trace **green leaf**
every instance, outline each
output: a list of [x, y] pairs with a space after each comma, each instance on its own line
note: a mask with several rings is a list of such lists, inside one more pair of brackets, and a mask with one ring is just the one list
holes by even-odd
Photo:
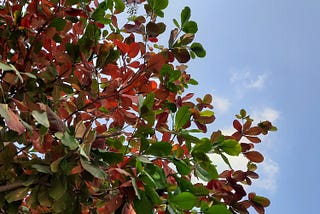
[[140, 200], [136, 198], [134, 201], [134, 211], [135, 209], [136, 213], [143, 214], [148, 214], [153, 213], [153, 205], [151, 201], [149, 199], [145, 194], [145, 193], [141, 191], [141, 200]]
[[66, 178], [63, 174], [62, 176], [54, 175], [51, 181], [51, 187], [49, 193], [50, 197], [51, 197], [55, 200], [59, 200], [65, 193], [67, 190], [67, 185]]
[[186, 175], [190, 174], [191, 170], [190, 164], [186, 163], [186, 161], [177, 159], [173, 159], [173, 163], [174, 163], [176, 167], [178, 172], [182, 175]]
[[188, 22], [191, 16], [191, 11], [189, 7], [186, 7], [182, 10], [181, 15], [181, 24], [183, 27], [185, 23]]
[[144, 174], [147, 175], [154, 185], [155, 184], [158, 189], [165, 189], [163, 188], [167, 187], [167, 179], [163, 169], [153, 164], [146, 164], [144, 170]]
[[50, 168], [53, 173], [54, 171], [54, 173], [59, 171], [59, 166], [60, 162], [65, 158], [63, 157], [61, 157], [59, 158], [53, 162], [51, 163]]
[[188, 192], [183, 192], [179, 194], [170, 198], [169, 199], [169, 203], [173, 204], [175, 206], [184, 210], [189, 210], [193, 208], [196, 204], [197, 203], [197, 199], [192, 193]]
[[103, 160], [110, 164], [115, 164], [119, 163], [123, 161], [123, 157], [124, 157], [123, 153], [119, 152], [106, 152], [102, 150], [98, 149], [100, 150], [94, 152], [96, 153], [101, 157], [102, 157]]
[[214, 205], [212, 206], [207, 210], [203, 213], [208, 214], [232, 214], [232, 212], [228, 210], [226, 206], [224, 205]]
[[78, 148], [79, 144], [79, 142], [74, 138], [76, 137], [72, 136], [67, 132], [61, 133], [63, 132], [58, 132], [54, 134], [56, 135], [55, 136], [59, 139], [61, 140], [62, 144], [68, 147], [72, 150], [73, 150], [77, 148]]
[[56, 18], [50, 23], [49, 27], [55, 27], [57, 31], [62, 31], [64, 28], [66, 24], [66, 20], [65, 20], [62, 18]]
[[81, 157], [80, 160], [82, 167], [88, 172], [95, 177], [103, 180], [107, 177], [106, 173], [97, 166], [93, 165], [92, 163]]
[[137, 185], [136, 180], [135, 178], [131, 178], [133, 189], [134, 187], [135, 194], [140, 201], [141, 199], [141, 195], [140, 197], [139, 189]]
[[200, 116], [206, 117], [210, 117], [214, 115], [214, 112], [210, 110], [205, 110], [201, 112], [200, 111]]
[[190, 46], [192, 47], [190, 47], [193, 52], [199, 57], [202, 58], [206, 56], [206, 52], [202, 45], [199, 43], [195, 42]]
[[10, 192], [6, 194], [5, 199], [6, 199], [8, 203], [12, 203], [12, 202], [21, 200], [25, 198], [28, 194], [29, 190], [29, 187], [21, 187], [23, 188], [19, 188], [15, 190], [11, 191]]
[[115, 2], [115, 9], [119, 12], [123, 12], [125, 8], [125, 5], [123, 1], [121, 0], [114, 0]]
[[173, 21], [176, 27], [179, 28], [180, 28], [180, 26], [177, 20], [175, 19], [173, 19]]
[[167, 156], [171, 154], [172, 145], [170, 143], [166, 142], [156, 142], [152, 144], [151, 144], [149, 148], [147, 149], [146, 153], [149, 154], [160, 157], [163, 156]]
[[190, 112], [188, 107], [186, 106], [182, 106], [177, 112], [175, 118], [175, 130], [179, 130], [189, 121], [191, 116], [191, 112]]
[[238, 156], [240, 154], [242, 149], [240, 143], [239, 145], [238, 141], [232, 139], [229, 139], [225, 140], [221, 143], [219, 147], [226, 153], [229, 155], [234, 156]]
[[149, 185], [145, 185], [144, 187], [146, 192], [147, 197], [151, 199], [151, 200], [154, 204], [161, 205], [163, 202], [156, 191], [155, 192], [154, 188], [150, 187]]
[[218, 177], [218, 173], [215, 167], [211, 164], [206, 164], [202, 163], [204, 164], [196, 165], [196, 172], [197, 176], [201, 178], [201, 179], [205, 181], [209, 181], [213, 179], [217, 179]]
[[33, 74], [32, 73], [20, 72], [22, 74], [28, 76], [28, 77], [33, 79], [37, 79], [37, 77]]
[[49, 123], [48, 117], [46, 112], [44, 112], [34, 111], [36, 110], [32, 111], [32, 115], [38, 123], [39, 123], [47, 128], [49, 128], [50, 124]]
[[168, 0], [157, 0], [155, 1], [155, 5], [154, 9], [157, 10], [161, 10], [165, 9], [168, 5]]
[[31, 166], [39, 172], [41, 172], [47, 174], [52, 174], [50, 167], [51, 166], [36, 164], [34, 164]]
[[186, 22], [183, 26], [182, 29], [185, 33], [189, 33], [194, 34], [198, 31], [198, 27], [196, 22], [192, 21], [190, 21]]
[[10, 117], [8, 111], [8, 104], [1, 104], [0, 102], [0, 114], [4, 119], [9, 120], [10, 120]]
[[200, 139], [202, 140], [194, 147], [192, 152], [199, 152], [197, 153], [201, 152], [205, 153], [209, 152], [212, 148], [212, 144], [208, 138], [202, 138], [204, 139]]

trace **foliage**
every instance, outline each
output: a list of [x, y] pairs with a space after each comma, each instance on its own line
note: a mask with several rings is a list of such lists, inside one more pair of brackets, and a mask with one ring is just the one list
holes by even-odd
[[[202, 45], [194, 40], [198, 28], [196, 22], [191, 20], [190, 8], [186, 7], [181, 11], [180, 20], [174, 19], [175, 28], [171, 31], [167, 47], [158, 44], [158, 37], [166, 31], [166, 24], [160, 21], [169, 0], [150, 0], [137, 2], [145, 9], [145, 15], [138, 15], [132, 12], [124, 26], [118, 24], [119, 15], [124, 16], [125, 7], [138, 1], [129, 1], [126, 5], [120, 0], [91, 1], [87, 0], [31, 0], [27, 1], [5, 0], [0, 10], [0, 212], [11, 213], [192, 213], [200, 210], [204, 213], [248, 213], [247, 209], [252, 206], [261, 214], [269, 204], [269, 200], [254, 193], [247, 194], [243, 186], [258, 177], [255, 163], [263, 162], [263, 155], [254, 149], [254, 145], [261, 142], [259, 136], [275, 129], [267, 120], [253, 126], [253, 121], [243, 109], [233, 123], [236, 132], [231, 136], [223, 135], [220, 130], [213, 132], [210, 137], [199, 138], [199, 132], [207, 132], [207, 125], [215, 121], [211, 95], [193, 99], [194, 93], [185, 93], [185, 89], [198, 83], [187, 73], [185, 64], [192, 58], [205, 57], [206, 53]], [[227, 156], [239, 156], [242, 153], [248, 160], [248, 171], [233, 170]], [[222, 172], [217, 171], [214, 161], [209, 156], [214, 153], [220, 155], [230, 168]], [[191, 182], [192, 177], [203, 179], [202, 183]]]

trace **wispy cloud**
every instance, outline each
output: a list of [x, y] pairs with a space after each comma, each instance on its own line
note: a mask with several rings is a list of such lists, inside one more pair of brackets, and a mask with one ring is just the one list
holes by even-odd
[[255, 121], [259, 121], [268, 120], [271, 122], [274, 122], [279, 119], [280, 115], [280, 112], [277, 110], [273, 108], [269, 107], [265, 107], [265, 108], [253, 111], [252, 117]]
[[259, 165], [258, 172], [261, 178], [254, 182], [254, 183], [252, 187], [253, 189], [258, 188], [271, 193], [275, 193], [277, 189], [277, 179], [279, 172], [280, 168], [278, 164], [274, 161], [270, 159], [266, 159], [263, 163]]
[[244, 67], [246, 68], [238, 69], [231, 69], [231, 75], [229, 80], [232, 85], [234, 85], [237, 92], [240, 97], [242, 97], [247, 91], [255, 89], [262, 89], [265, 87], [268, 76], [266, 72], [258, 73], [254, 71], [249, 67]]
[[214, 96], [213, 99], [213, 104], [216, 111], [220, 113], [224, 113], [228, 112], [228, 111], [230, 107], [231, 103], [228, 98], [227, 98], [220, 96]]

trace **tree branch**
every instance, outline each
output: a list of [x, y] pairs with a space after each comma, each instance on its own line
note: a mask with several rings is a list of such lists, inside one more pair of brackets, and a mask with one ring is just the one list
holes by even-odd
[[0, 193], [3, 192], [10, 191], [16, 189], [20, 187], [23, 187], [24, 185], [22, 181], [20, 181], [10, 184], [8, 184], [0, 186]]

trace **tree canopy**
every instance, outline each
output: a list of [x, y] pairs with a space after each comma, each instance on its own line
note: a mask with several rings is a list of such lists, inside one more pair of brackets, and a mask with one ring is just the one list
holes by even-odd
[[[0, 213], [135, 213], [139, 214], [162, 213], [247, 213], [250, 206], [261, 214], [271, 202], [266, 198], [245, 190], [244, 185], [251, 185], [253, 179], [257, 179], [256, 164], [264, 160], [263, 154], [255, 150], [255, 145], [261, 142], [260, 136], [277, 129], [268, 121], [254, 122], [243, 108], [233, 122], [234, 132], [230, 137], [219, 130], [208, 132], [208, 125], [214, 123], [215, 117], [210, 94], [198, 98], [187, 89], [198, 82], [189, 75], [186, 63], [190, 60], [207, 56], [204, 47], [196, 41], [197, 23], [191, 19], [191, 10], [187, 5], [173, 21], [175, 28], [170, 31], [167, 45], [159, 44], [158, 39], [167, 29], [167, 23], [161, 22], [168, 4], [168, 0], [129, 1], [115, 0], [94, 1], [88, 0], [3, 0], [0, 6]], [[248, 159], [247, 171], [234, 169], [229, 162], [228, 157], [240, 155]], [[219, 155], [228, 167], [224, 171], [218, 172], [213, 154]]]

